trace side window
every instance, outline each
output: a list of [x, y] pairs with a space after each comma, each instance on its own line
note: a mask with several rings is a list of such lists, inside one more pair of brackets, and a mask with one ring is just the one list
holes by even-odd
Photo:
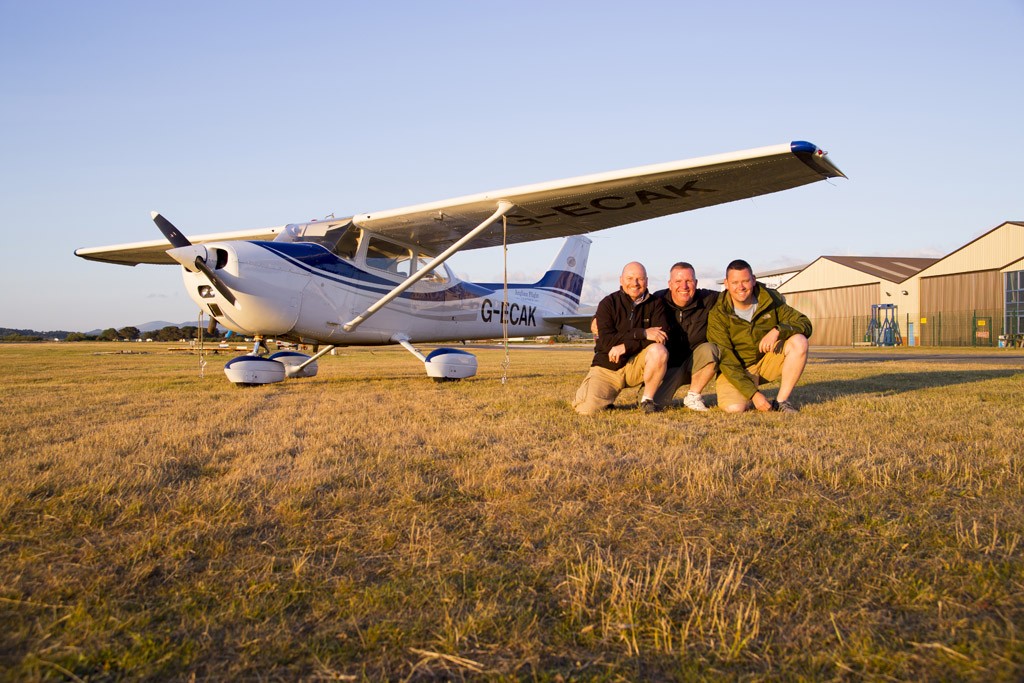
[[[443, 283], [447, 279], [443, 268], [438, 268], [431, 271], [421, 279], [421, 281], [437, 283]], [[423, 268], [434, 258], [425, 254], [419, 254], [417, 258], [417, 264], [416, 269], [418, 273]]]
[[357, 252], [359, 241], [361, 234], [361, 229], [350, 225], [344, 232], [333, 248], [334, 253], [343, 258], [350, 260], [354, 259]]
[[411, 256], [411, 250], [375, 237], [371, 237], [366, 254], [366, 262], [367, 266], [406, 278], [410, 274]]

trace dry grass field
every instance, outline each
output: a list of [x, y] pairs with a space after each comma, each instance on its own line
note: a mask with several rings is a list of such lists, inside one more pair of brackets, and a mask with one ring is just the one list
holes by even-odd
[[572, 413], [568, 401], [589, 364], [589, 350], [513, 350], [508, 384], [500, 383], [502, 351], [479, 350], [480, 376], [460, 383], [434, 384], [402, 349], [347, 349], [321, 360], [317, 378], [243, 390], [227, 383], [221, 371], [225, 356], [212, 356], [202, 378], [196, 356], [168, 353], [161, 344], [0, 345], [0, 676], [9, 680], [603, 680], [1022, 680], [1024, 670], [1024, 358], [1019, 351], [989, 351], [991, 358], [928, 360], [908, 349], [896, 361], [855, 355], [812, 361], [795, 395], [799, 415], [691, 413], [679, 408], [649, 416], [625, 407], [586, 419]]

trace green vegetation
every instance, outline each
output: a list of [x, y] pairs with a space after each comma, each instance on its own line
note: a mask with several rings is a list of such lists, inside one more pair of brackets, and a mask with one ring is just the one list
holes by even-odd
[[[17, 342], [64, 341], [71, 342], [94, 341], [139, 341], [143, 339], [173, 342], [185, 339], [198, 339], [198, 327], [187, 325], [181, 326], [169, 325], [157, 330], [144, 332], [133, 326], [124, 327], [119, 330], [114, 328], [107, 328], [94, 335], [82, 332], [55, 331], [39, 332], [34, 330], [22, 329], [0, 328], [0, 342]], [[218, 328], [213, 334], [204, 330], [203, 337], [207, 339], [220, 339], [225, 333]]]
[[588, 349], [513, 350], [508, 383], [500, 383], [502, 351], [479, 351], [481, 376], [461, 383], [432, 384], [412, 357], [400, 349], [348, 349], [321, 359], [319, 377], [244, 390], [228, 384], [220, 370], [227, 356], [210, 356], [201, 378], [199, 358], [146, 344], [145, 354], [117, 354], [113, 344], [0, 345], [4, 387], [0, 421], [0, 676], [13, 680], [240, 679], [418, 680], [435, 678], [568, 680], [825, 679], [1020, 680], [1024, 672], [1024, 381], [1022, 353], [1008, 350], [994, 362], [928, 361], [909, 349], [900, 361], [812, 361], [794, 398], [804, 409], [797, 415], [611, 411], [590, 419], [574, 415], [567, 403], [590, 362]]

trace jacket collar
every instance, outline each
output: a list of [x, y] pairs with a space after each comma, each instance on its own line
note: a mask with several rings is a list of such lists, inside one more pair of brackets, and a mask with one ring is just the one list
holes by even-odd
[[644, 303], [652, 296], [649, 290], [645, 290], [643, 294], [639, 299], [634, 301], [630, 295], [629, 295], [620, 287], [619, 293], [623, 297], [634, 306], [637, 306]]
[[[758, 311], [763, 310], [773, 303], [773, 299], [771, 295], [765, 287], [760, 282], [756, 282], [754, 290], [755, 297], [755, 304], [757, 305]], [[735, 304], [731, 297], [726, 290], [726, 295], [722, 297], [724, 305], [730, 312], [735, 313], [736, 309]]]

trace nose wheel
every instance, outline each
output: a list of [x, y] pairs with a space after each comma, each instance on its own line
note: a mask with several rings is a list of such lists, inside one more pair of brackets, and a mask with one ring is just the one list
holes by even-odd
[[[255, 356], [261, 356], [265, 355], [269, 356], [271, 352], [262, 335], [256, 335], [254, 338], [254, 344], [253, 349], [250, 355]], [[262, 348], [263, 353], [260, 352]]]

